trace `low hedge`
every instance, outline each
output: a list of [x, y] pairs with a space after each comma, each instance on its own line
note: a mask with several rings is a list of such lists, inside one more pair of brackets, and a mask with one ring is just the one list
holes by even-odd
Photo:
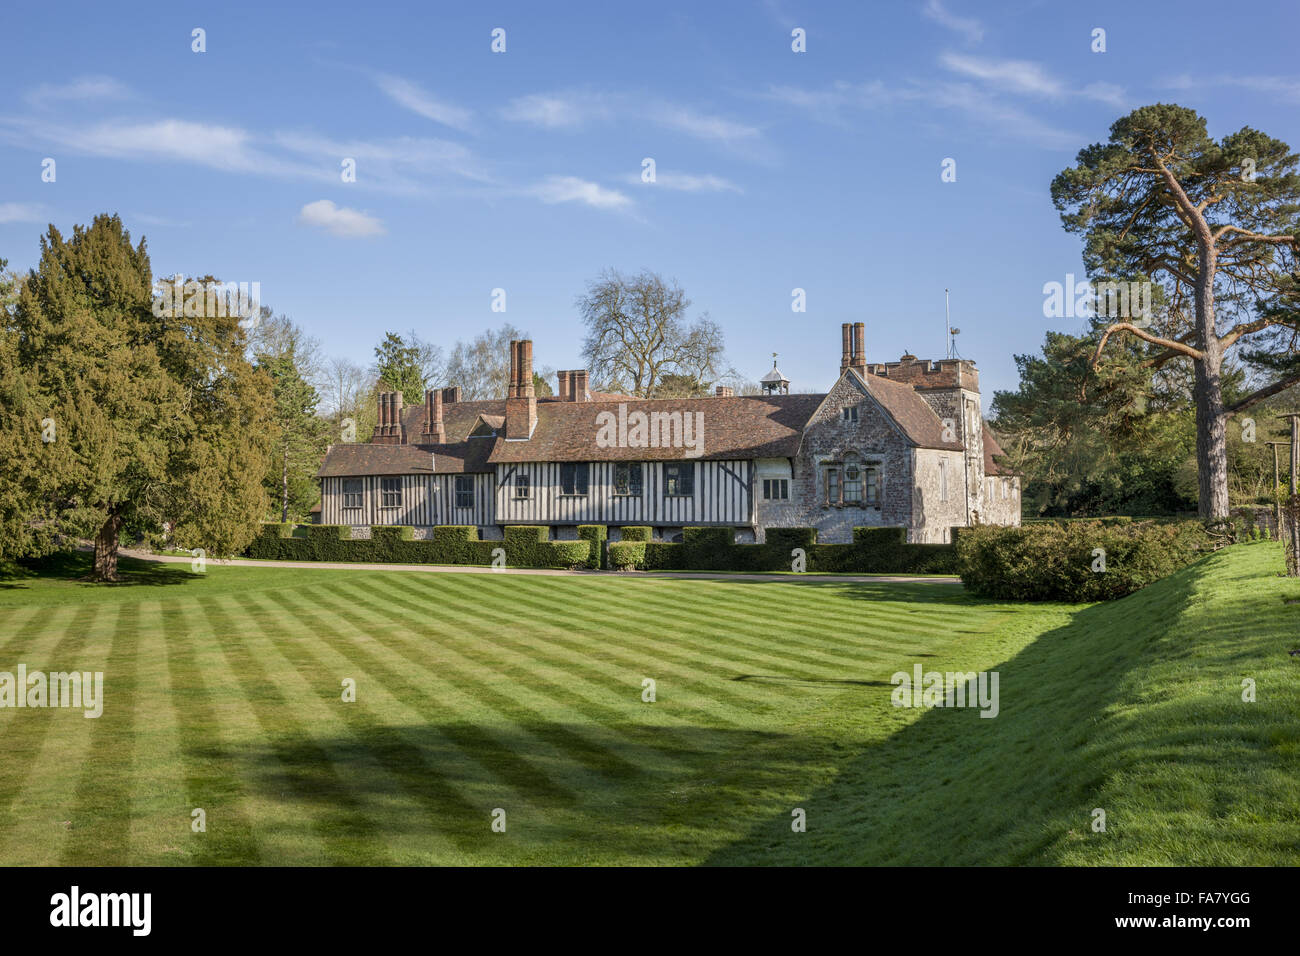
[[623, 526], [621, 529], [621, 541], [628, 542], [649, 542], [652, 538], [652, 529], [648, 526]]
[[589, 542], [589, 554], [587, 566], [594, 570], [604, 567], [604, 558], [605, 546], [608, 535], [607, 525], [579, 525], [577, 531], [579, 539]]
[[609, 545], [609, 567], [620, 570], [676, 570], [756, 572], [793, 570], [796, 548], [803, 549], [805, 572], [840, 573], [956, 574], [955, 548], [950, 544], [907, 544], [904, 528], [855, 528], [853, 544], [818, 544], [816, 528], [768, 528], [765, 544], [735, 544], [733, 528], [687, 528], [683, 529], [683, 543], [644, 541], [620, 542]]
[[986, 526], [964, 529], [957, 542], [958, 570], [967, 589], [979, 596], [1012, 600], [1090, 602], [1122, 597], [1170, 574], [1197, 559], [1214, 546], [1202, 523], [1195, 521], [1105, 521], [1044, 523], [1021, 527]]
[[305, 538], [283, 537], [281, 524], [266, 525], [247, 550], [248, 557], [260, 559], [357, 563], [387, 563], [490, 566], [496, 549], [505, 549], [506, 567], [591, 568], [593, 541], [548, 541], [546, 527], [507, 527], [505, 541], [482, 541], [475, 526], [442, 526], [433, 528], [430, 539], [413, 540], [413, 528], [406, 526], [373, 526], [370, 539], [352, 539], [350, 526], [311, 525]]

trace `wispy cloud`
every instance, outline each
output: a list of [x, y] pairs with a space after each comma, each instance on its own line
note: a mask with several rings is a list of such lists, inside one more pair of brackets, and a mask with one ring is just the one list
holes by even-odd
[[1067, 148], [1079, 141], [1077, 135], [1040, 120], [1019, 107], [1005, 101], [993, 92], [969, 82], [953, 81], [919, 81], [893, 86], [875, 80], [855, 84], [841, 81], [823, 89], [804, 89], [790, 86], [772, 87], [763, 95], [765, 99], [805, 111], [814, 119], [831, 124], [847, 126], [852, 112], [924, 107], [925, 111], [947, 111], [956, 121], [963, 121], [1003, 138], [1029, 142], [1051, 149]]
[[504, 119], [546, 129], [575, 130], [594, 123], [605, 123], [623, 120], [646, 123], [716, 145], [756, 149], [762, 145], [762, 130], [755, 125], [704, 111], [688, 105], [636, 94], [595, 93], [584, 91], [554, 91], [526, 95], [513, 100], [499, 113]]
[[532, 195], [544, 202], [550, 204], [577, 202], [596, 208], [610, 210], [624, 209], [631, 204], [631, 199], [621, 192], [603, 187], [593, 182], [570, 176], [551, 176], [531, 189]]
[[9, 223], [39, 223], [47, 220], [47, 215], [42, 205], [33, 203], [0, 202], [0, 224]]
[[563, 92], [531, 94], [513, 99], [500, 112], [504, 119], [550, 129], [573, 129], [581, 127], [590, 122], [608, 120], [615, 114], [607, 97], [597, 94]]
[[949, 11], [939, 0], [927, 0], [922, 9], [923, 16], [949, 29], [962, 35], [968, 43], [978, 43], [983, 39], [984, 28], [981, 22], [977, 19], [958, 16]]
[[377, 218], [357, 210], [346, 207], [338, 207], [331, 200], [321, 199], [303, 206], [299, 215], [299, 222], [312, 227], [322, 229], [333, 235], [344, 238], [362, 238], [383, 234], [385, 230], [381, 221]]
[[1204, 77], [1194, 77], [1189, 74], [1182, 74], [1167, 78], [1158, 85], [1165, 89], [1190, 91], [1194, 89], [1231, 87], [1250, 90], [1288, 102], [1300, 102], [1300, 78], [1292, 76], [1268, 75], [1248, 75], [1221, 74]]
[[761, 135], [760, 129], [752, 125], [701, 112], [685, 106], [665, 104], [652, 108], [650, 118], [658, 124], [699, 139], [730, 145], [740, 145], [756, 142]]
[[640, 174], [634, 173], [627, 176], [625, 182], [648, 188], [661, 188], [673, 191], [688, 192], [722, 192], [726, 191], [742, 193], [742, 189], [733, 182], [713, 174], [695, 174], [670, 170], [657, 170], [654, 183], [647, 183], [643, 181]]
[[128, 94], [127, 88], [113, 78], [105, 76], [87, 76], [60, 84], [42, 84], [26, 93], [25, 99], [33, 106], [41, 107], [55, 102], [88, 101], [125, 98]]
[[400, 77], [387, 74], [375, 75], [375, 81], [382, 92], [399, 105], [429, 120], [460, 130], [467, 130], [471, 125], [473, 115], [471, 111], [442, 101], [415, 83]]
[[1008, 92], [1058, 98], [1065, 92], [1065, 87], [1060, 81], [1050, 75], [1039, 65], [1029, 61], [985, 58], [947, 52], [940, 56], [940, 63], [951, 71], [985, 82], [994, 87]]

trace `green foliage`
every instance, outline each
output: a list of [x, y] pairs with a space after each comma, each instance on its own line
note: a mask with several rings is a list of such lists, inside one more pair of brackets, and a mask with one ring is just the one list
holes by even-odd
[[[6, 493], [15, 495], [0, 510], [10, 510], [21, 496], [40, 492], [44, 502], [28, 511], [43, 520], [42, 533], [99, 538], [95, 575], [101, 580], [114, 580], [119, 534], [159, 541], [167, 524], [177, 544], [217, 555], [236, 553], [252, 539], [267, 505], [263, 485], [273, 433], [270, 381], [244, 359], [245, 336], [237, 315], [208, 315], [203, 307], [155, 317], [152, 306], [152, 275], [144, 241], [134, 247], [118, 216], [99, 215], [89, 227], [77, 226], [68, 241], [53, 226], [42, 239], [40, 262], [23, 283], [12, 319], [17, 345], [0, 347], [0, 359], [21, 368], [26, 400], [11, 394], [3, 399], [29, 417], [34, 411], [54, 422], [55, 440], [31, 447], [29, 419], [0, 426], [17, 429], [18, 437], [3, 442], [26, 460], [12, 466], [19, 475], [41, 474], [39, 481]], [[214, 279], [194, 280], [199, 295]]]
[[642, 541], [621, 541], [610, 543], [608, 547], [608, 563], [610, 568], [614, 570], [625, 571], [644, 569], [646, 565], [646, 553], [647, 543]]
[[417, 343], [409, 343], [400, 335], [389, 331], [382, 342], [374, 350], [376, 358], [375, 370], [383, 388], [402, 393], [404, 405], [417, 405], [423, 402], [425, 390], [433, 384], [427, 381], [421, 363], [421, 350]]
[[652, 538], [652, 529], [648, 526], [623, 526], [621, 529], [621, 541], [626, 542], [649, 542]]
[[283, 523], [264, 524], [262, 531], [248, 547], [247, 557], [259, 559], [351, 563], [381, 563], [488, 566], [492, 564], [494, 550], [505, 548], [507, 567], [574, 568], [591, 567], [593, 544], [592, 540], [548, 541], [545, 527], [513, 526], [507, 528], [506, 541], [481, 541], [475, 526], [441, 526], [433, 528], [430, 538], [415, 540], [410, 526], [372, 526], [370, 539], [352, 539], [350, 525], [306, 525], [306, 537], [285, 536]]
[[1123, 597], [1169, 575], [1200, 557], [1211, 545], [1203, 525], [1196, 521], [1140, 521], [1126, 522], [1070, 521], [1041, 523], [1017, 528], [986, 526], [968, 529], [960, 536], [957, 548], [959, 574], [968, 590], [982, 597], [1016, 600], [1090, 602]]
[[767, 544], [778, 550], [790, 551], [796, 548], [809, 548], [817, 542], [817, 528], [796, 528], [768, 528], [765, 535]]
[[[997, 391], [992, 406], [998, 434], [1007, 453], [1004, 462], [1022, 475], [1022, 510], [1026, 516], [1073, 516], [1118, 512], [1164, 514], [1196, 508], [1195, 423], [1186, 363], [1170, 363], [1157, 373], [1141, 366], [1144, 346], [1132, 339], [1120, 339], [1109, 347], [1124, 360], [1094, 371], [1091, 362], [1098, 336], [1096, 332], [1084, 337], [1048, 332], [1040, 355], [1016, 355], [1021, 382], [1016, 392]], [[1178, 478], [1191, 462], [1191, 486]], [[1234, 372], [1227, 384], [1241, 377]]]
[[271, 467], [264, 481], [269, 497], [279, 504], [280, 521], [304, 518], [320, 497], [315, 475], [329, 441], [329, 424], [317, 416], [318, 395], [314, 387], [307, 382], [297, 364], [295, 354], [291, 350], [279, 356], [258, 356], [257, 368], [266, 372], [271, 379], [274, 399], [273, 416], [277, 431]]
[[609, 565], [616, 570], [663, 570], [765, 572], [793, 570], [793, 548], [804, 548], [807, 573], [953, 574], [956, 567], [955, 548], [950, 544], [907, 544], [905, 528], [854, 528], [854, 544], [815, 544], [815, 528], [768, 529], [766, 544], [735, 544], [733, 528], [684, 528], [682, 544], [663, 542], [620, 542], [609, 545]]
[[590, 542], [590, 555], [587, 566], [594, 571], [604, 567], [604, 554], [605, 546], [608, 535], [608, 528], [604, 525], [579, 525], [577, 531], [579, 539]]

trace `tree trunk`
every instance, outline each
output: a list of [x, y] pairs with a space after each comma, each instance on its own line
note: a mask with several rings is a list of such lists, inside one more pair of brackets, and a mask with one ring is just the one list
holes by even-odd
[[118, 538], [123, 520], [115, 514], [111, 514], [97, 534], [94, 544], [94, 561], [92, 575], [92, 580], [103, 582], [115, 582], [119, 580], [117, 568], [118, 560]]
[[1207, 358], [1195, 362], [1196, 442], [1199, 494], [1199, 516], [1205, 520], [1227, 519], [1229, 512], [1226, 448], [1226, 414], [1223, 405], [1221, 383], [1221, 360], [1216, 343], [1205, 350]]
[[287, 447], [282, 456], [282, 513], [281, 522], [284, 523], [288, 521], [288, 505], [289, 499], [288, 480]]
[[1203, 358], [1194, 360], [1198, 479], [1198, 512], [1203, 521], [1227, 519], [1229, 515], [1226, 442], [1226, 415], [1222, 398], [1221, 375], [1223, 351], [1216, 328], [1214, 294], [1214, 280], [1217, 264], [1217, 254], [1207, 228], [1203, 228], [1200, 239], [1199, 264], [1195, 296], [1195, 316]]

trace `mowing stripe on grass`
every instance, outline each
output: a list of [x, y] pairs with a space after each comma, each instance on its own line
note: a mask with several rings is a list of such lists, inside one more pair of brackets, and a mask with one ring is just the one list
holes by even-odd
[[[290, 657], [279, 644], [274, 649], [291, 665], [311, 674], [313, 686], [339, 686], [339, 674], [356, 675], [359, 695], [354, 703], [337, 703], [356, 740], [367, 750], [374, 751], [389, 773], [419, 803], [424, 805], [430, 824], [457, 847], [467, 851], [479, 849], [489, 821], [489, 811], [496, 803], [507, 802], [516, 807], [529, 804], [536, 795], [572, 801], [573, 795], [547, 779], [541, 770], [471, 727], [458, 728], [450, 735], [439, 727], [439, 735], [472, 757], [497, 783], [475, 803], [445, 775], [434, 769], [424, 749], [411, 740], [429, 717], [393, 695], [393, 690], [409, 700], [422, 698], [421, 690], [373, 659], [362, 662], [360, 671], [355, 657], [369, 656], [334, 632], [332, 637], [323, 636], [328, 629], [318, 623], [321, 642], [298, 637], [293, 648], [300, 657]], [[300, 619], [307, 609], [288, 600], [285, 590], [261, 593], [261, 599], [283, 602], [278, 616]], [[376, 709], [416, 711], [421, 721], [415, 726], [391, 725]], [[334, 656], [343, 663], [330, 670], [324, 663], [319, 648], [341, 642], [353, 656], [335, 650]], [[252, 606], [258, 601], [245, 593], [237, 599]]]
[[242, 630], [231, 618], [217, 597], [204, 597], [197, 600], [198, 608], [211, 624], [220, 653], [235, 676], [261, 730], [267, 738], [269, 753], [264, 756], [275, 765], [266, 773], [291, 787], [303, 807], [313, 807], [310, 824], [321, 840], [330, 860], [339, 864], [381, 865], [392, 861], [377, 837], [376, 829], [353, 785], [342, 779], [328, 752], [316, 743], [314, 736], [293, 716], [290, 706], [240, 635]]
[[129, 836], [131, 820], [130, 784], [134, 761], [134, 709], [137, 692], [136, 657], [140, 615], [138, 603], [123, 601], [118, 607], [106, 660], [102, 668], [105, 678], [104, 711], [89, 730], [89, 750], [82, 762], [82, 773], [74, 795], [75, 802], [71, 817], [74, 828], [62, 851], [59, 865], [86, 865], [96, 859], [106, 859], [120, 864], [127, 862], [130, 852]]
[[[46, 749], [46, 739], [61, 717], [63, 733], [72, 725], [81, 734], [87, 721], [79, 711], [16, 709], [0, 710], [0, 863], [17, 864], [31, 846], [14, 839], [16, 830], [30, 819], [31, 807], [27, 799], [18, 797], [30, 788], [40, 812], [48, 819], [57, 813], [58, 782], [50, 787], [51, 776], [58, 780], [73, 772], [57, 747]], [[74, 613], [64, 609], [50, 615], [45, 628], [25, 636], [20, 660], [28, 665], [30, 671], [43, 670], [53, 663], [58, 670], [71, 670], [92, 631], [100, 610], [92, 606], [83, 606]]]
[[[158, 604], [168, 683], [168, 697], [180, 737], [180, 769], [185, 791], [185, 806], [175, 808], [189, 817], [194, 809], [202, 809], [209, 818], [206, 832], [195, 833], [187, 826], [186, 850], [192, 861], [200, 865], [254, 864], [260, 860], [259, 844], [250, 819], [245, 786], [228, 742], [233, 732], [221, 725], [202, 666], [196, 661], [193, 601], [164, 600]], [[209, 631], [209, 641], [217, 636]]]
[[[440, 661], [439, 675], [470, 697], [520, 724], [601, 776], [619, 779], [638, 775], [641, 768], [617, 755], [618, 735], [599, 723], [588, 723], [591, 713], [560, 703], [564, 698], [557, 693], [548, 695], [523, 682], [519, 675], [512, 675], [492, 660], [478, 662], [450, 647], [444, 639], [439, 645], [448, 656]], [[380, 639], [417, 666], [428, 649], [399, 631], [385, 633]], [[366, 594], [358, 593], [353, 598], [357, 603], [368, 604], [381, 614], [399, 613], [370, 601]], [[492, 685], [500, 682], [492, 673], [504, 676], [511, 684], [509, 693], [495, 690]], [[391, 641], [399, 641], [406, 647], [414, 647], [416, 652], [394, 648]], [[536, 701], [534, 706], [524, 700]]]

